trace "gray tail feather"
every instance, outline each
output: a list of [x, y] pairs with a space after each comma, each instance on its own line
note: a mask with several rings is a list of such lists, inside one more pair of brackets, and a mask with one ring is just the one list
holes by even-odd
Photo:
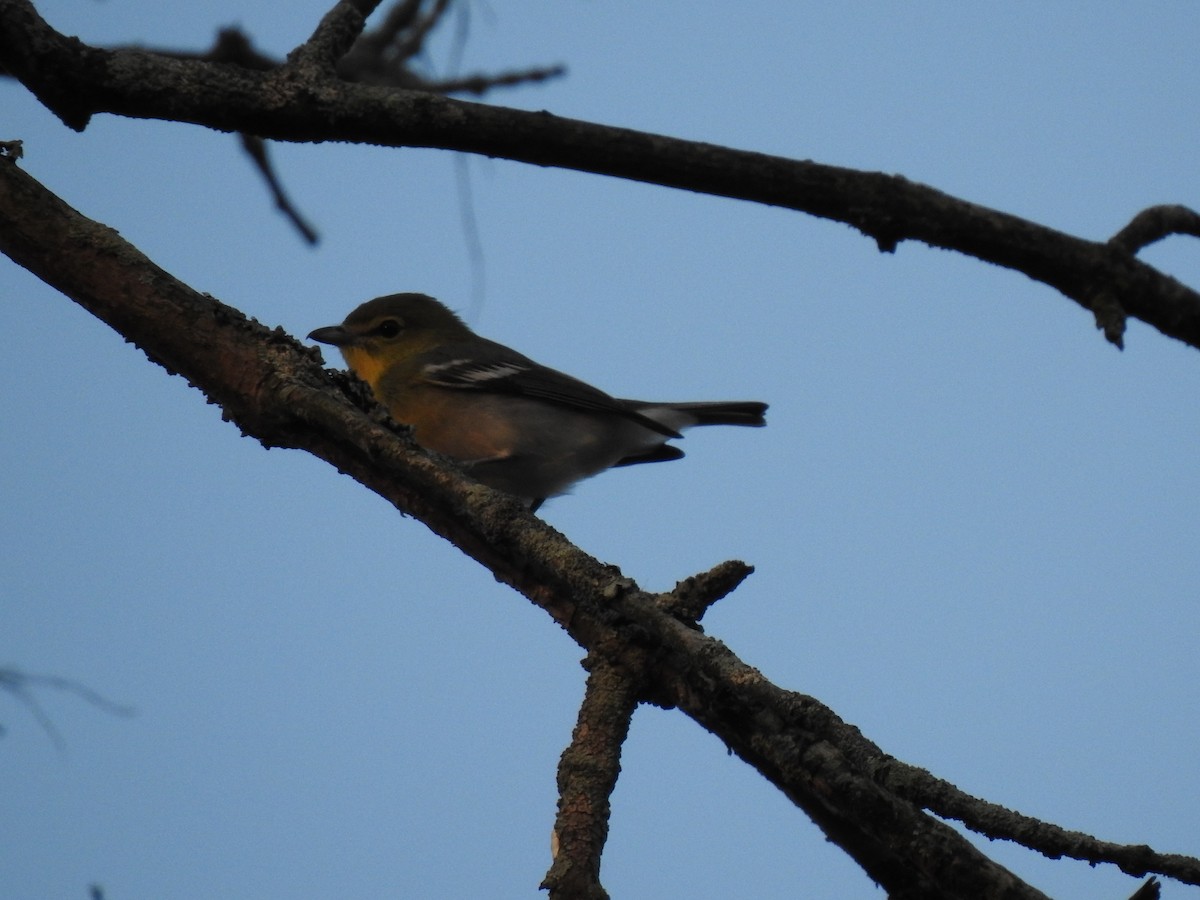
[[760, 427], [766, 424], [764, 414], [768, 408], [768, 404], [756, 401], [720, 401], [716, 402], [694, 402], [663, 404], [696, 417], [696, 425], [734, 425]]

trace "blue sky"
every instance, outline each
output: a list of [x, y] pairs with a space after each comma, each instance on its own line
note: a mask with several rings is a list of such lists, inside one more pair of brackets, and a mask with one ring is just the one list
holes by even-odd
[[[83, 135], [67, 131], [15, 84], [3, 84], [4, 135], [25, 140], [25, 168], [83, 213], [111, 225], [176, 277], [300, 336], [377, 294], [414, 289], [442, 297], [482, 332], [619, 395], [659, 399], [759, 398], [771, 402], [768, 429], [692, 432], [683, 462], [608, 472], [543, 507], [544, 519], [651, 590], [735, 556], [758, 571], [705, 619], [708, 630], [781, 685], [819, 697], [889, 752], [993, 801], [1110, 840], [1199, 853], [1200, 565], [1197, 530], [1200, 355], [1134, 322], [1118, 353], [1074, 304], [1024, 276], [911, 243], [886, 256], [848, 227], [776, 209], [495, 160], [341, 145], [271, 146], [285, 184], [325, 240], [310, 250], [278, 216], [234, 138], [183, 125], [98, 117]], [[0, 894], [20, 900], [81, 897], [98, 882], [110, 898], [533, 897], [548, 864], [556, 759], [569, 738], [582, 688], [581, 652], [550, 620], [463, 555], [320, 461], [243, 439], [202, 397], [30, 274], [0, 261], [4, 439], [0, 443], [0, 664], [76, 679], [138, 713], [117, 718], [59, 691], [36, 693], [64, 743], [60, 750], [16, 700], [0, 694], [4, 850], [0, 851]], [[567, 78], [490, 97], [493, 102], [905, 177], [1088, 238], [1105, 239], [1150, 203], [1198, 205], [1195, 55], [1200, 9], [1191, 4], [903, 4], [889, 9], [772, 2], [699, 10], [694, 3], [471, 3], [462, 70], [566, 63]], [[641, 709], [626, 749], [602, 877], [613, 897], [874, 897], [882, 894], [772, 787], [679, 713]], [[325, 4], [230, 3], [59, 2], [38, 6], [55, 27], [91, 42], [206, 48], [217, 26], [237, 23], [278, 56], [308, 35]], [[1119, 873], [985, 842], [986, 851], [1053, 896], [1128, 897], [1137, 883]], [[1193, 285], [1200, 284], [1200, 246], [1174, 237], [1143, 257]], [[484, 265], [472, 264], [463, 225], [464, 203], [477, 223]], [[424, 62], [444, 74], [453, 55], [450, 28]], [[1168, 882], [1167, 900], [1192, 893]]]

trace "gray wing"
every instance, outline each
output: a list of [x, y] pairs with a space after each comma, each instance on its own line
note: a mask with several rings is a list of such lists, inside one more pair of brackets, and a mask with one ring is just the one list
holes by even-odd
[[680, 437], [679, 432], [643, 414], [630, 402], [618, 399], [580, 380], [561, 372], [541, 365], [503, 345], [481, 339], [470, 344], [454, 344], [441, 347], [428, 353], [422, 363], [422, 374], [427, 383], [451, 389], [482, 391], [535, 398], [583, 411], [614, 414], [632, 420], [649, 429], [666, 437]]

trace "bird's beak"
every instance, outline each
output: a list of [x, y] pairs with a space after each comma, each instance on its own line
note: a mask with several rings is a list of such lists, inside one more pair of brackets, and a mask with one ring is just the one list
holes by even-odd
[[348, 345], [354, 341], [354, 337], [341, 325], [319, 328], [309, 333], [308, 339], [338, 347]]

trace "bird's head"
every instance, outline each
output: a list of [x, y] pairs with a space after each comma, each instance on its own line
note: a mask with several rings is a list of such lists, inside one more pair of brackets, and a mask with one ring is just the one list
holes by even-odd
[[381, 297], [365, 302], [350, 313], [340, 325], [318, 328], [308, 335], [309, 339], [337, 347], [354, 373], [374, 388], [385, 371], [390, 367], [430, 348], [472, 335], [456, 314], [436, 300], [424, 294], [403, 293]]

